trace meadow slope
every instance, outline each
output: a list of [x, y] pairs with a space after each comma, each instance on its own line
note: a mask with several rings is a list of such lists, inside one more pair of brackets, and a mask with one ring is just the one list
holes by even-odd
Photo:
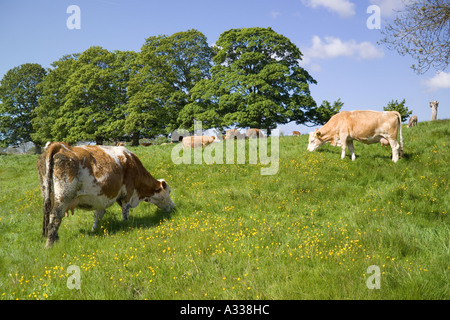
[[[34, 155], [0, 155], [0, 299], [449, 299], [450, 241], [448, 212], [449, 206], [449, 151], [450, 121], [421, 122], [413, 128], [402, 127], [406, 156], [395, 165], [390, 159], [390, 150], [380, 146], [355, 143], [356, 161], [340, 160], [340, 149], [328, 145], [313, 153], [306, 152], [308, 135], [280, 138], [280, 164], [278, 174], [266, 176], [260, 174], [261, 164], [174, 164], [171, 160], [172, 145], [129, 148], [139, 156], [145, 166], [154, 177], [166, 179], [172, 189], [172, 199], [178, 208], [168, 216], [151, 204], [143, 203], [130, 211], [130, 220], [123, 223], [118, 205], [108, 208], [99, 230], [91, 232], [93, 213], [79, 210], [63, 220], [59, 234], [61, 239], [49, 250], [44, 249], [45, 240], [41, 238], [42, 202]], [[80, 289], [69, 289], [67, 284], [71, 264], [80, 268]], [[372, 274], [366, 270], [375, 264], [380, 270], [380, 289], [368, 289], [367, 284]]]

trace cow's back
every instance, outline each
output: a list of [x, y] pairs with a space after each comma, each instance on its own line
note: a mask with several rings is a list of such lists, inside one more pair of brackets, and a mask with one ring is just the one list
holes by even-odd
[[350, 111], [344, 115], [341, 125], [341, 130], [348, 130], [349, 135], [354, 139], [364, 143], [374, 143], [379, 141], [379, 135], [388, 135], [394, 138], [396, 137], [399, 124], [399, 116], [398, 112], [392, 111], [382, 111], [384, 112], [365, 110]]

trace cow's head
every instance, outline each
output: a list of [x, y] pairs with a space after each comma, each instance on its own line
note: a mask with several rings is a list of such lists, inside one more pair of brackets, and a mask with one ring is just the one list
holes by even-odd
[[322, 139], [322, 137], [321, 133], [317, 128], [314, 132], [310, 132], [309, 135], [309, 143], [307, 149], [307, 150], [311, 152], [314, 151], [326, 142]]
[[169, 186], [164, 179], [158, 179], [159, 185], [152, 196], [146, 199], [145, 201], [150, 202], [154, 204], [159, 208], [167, 212], [171, 211], [175, 206], [170, 197], [170, 194], [171, 190]]

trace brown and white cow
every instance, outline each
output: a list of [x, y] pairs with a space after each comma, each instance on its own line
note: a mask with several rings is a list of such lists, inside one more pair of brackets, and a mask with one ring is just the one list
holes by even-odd
[[44, 199], [42, 236], [47, 237], [46, 247], [50, 247], [58, 237], [58, 229], [65, 212], [72, 211], [76, 208], [95, 211], [95, 221], [92, 229], [94, 230], [105, 213], [105, 209], [117, 202], [121, 206], [123, 219], [127, 221], [130, 208], [134, 208], [142, 201], [151, 202], [165, 211], [169, 211], [175, 206], [170, 197], [170, 188], [164, 179], [157, 180], [145, 169], [138, 157], [124, 147], [92, 146], [84, 146], [72, 147], [63, 142], [54, 142], [46, 145], [45, 150], [38, 159], [37, 164], [42, 194]]
[[292, 134], [294, 136], [301, 136], [301, 133], [298, 131], [293, 131]]
[[414, 115], [410, 117], [409, 122], [407, 126], [408, 128], [416, 126], [418, 121], [418, 117], [415, 115]]
[[249, 139], [252, 138], [260, 138], [264, 137], [264, 136], [263, 132], [259, 129], [253, 128], [246, 130], [246, 135]]
[[184, 149], [185, 148], [205, 147], [213, 142], [214, 142], [215, 138], [214, 136], [205, 136], [201, 135], [199, 136], [192, 136], [184, 137], [182, 141]]
[[[371, 144], [379, 142], [383, 138], [389, 142], [392, 150], [392, 161], [397, 162], [399, 158], [399, 151], [402, 158], [403, 154], [403, 146], [401, 124], [401, 117], [399, 113], [395, 111], [386, 111], [382, 112], [374, 111], [343, 111], [333, 116], [322, 128], [309, 133], [309, 142], [307, 150], [312, 152], [325, 143], [330, 143], [334, 146], [342, 146], [341, 159], [345, 158], [346, 145], [350, 149], [352, 161], [355, 159], [353, 139], [366, 144]], [[397, 142], [397, 137], [398, 131], [400, 134], [400, 142]]]

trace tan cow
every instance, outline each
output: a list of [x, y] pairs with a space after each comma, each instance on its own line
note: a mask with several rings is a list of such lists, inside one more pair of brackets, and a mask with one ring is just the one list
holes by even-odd
[[[334, 146], [342, 146], [341, 159], [345, 158], [346, 145], [350, 149], [352, 161], [355, 159], [353, 139], [366, 144], [378, 143], [382, 138], [388, 140], [392, 150], [392, 161], [397, 162], [399, 158], [399, 150], [401, 158], [403, 155], [403, 146], [401, 124], [401, 117], [399, 113], [395, 111], [386, 111], [382, 112], [374, 111], [343, 111], [333, 116], [322, 128], [309, 133], [309, 142], [307, 150], [312, 152], [325, 143], [329, 142]], [[397, 137], [398, 131], [400, 134], [400, 142], [397, 142]]]
[[260, 138], [264, 137], [264, 136], [263, 132], [259, 129], [253, 128], [252, 129], [248, 129], [246, 132], [246, 136], [250, 139], [251, 138]]
[[226, 135], [225, 139], [227, 140], [238, 139], [245, 139], [245, 134], [241, 133], [238, 129], [228, 129], [230, 130], [226, 130]]
[[292, 134], [294, 136], [301, 136], [301, 133], [298, 131], [293, 131]]
[[58, 229], [65, 212], [72, 211], [76, 208], [95, 211], [95, 220], [92, 230], [96, 228], [106, 209], [117, 202], [121, 206], [123, 219], [128, 220], [129, 209], [137, 206], [141, 201], [150, 202], [165, 211], [169, 211], [175, 206], [170, 197], [170, 188], [164, 179], [157, 180], [145, 169], [138, 157], [124, 147], [92, 146], [84, 146], [72, 147], [63, 142], [54, 142], [48, 145], [37, 161], [37, 165], [42, 193], [44, 199], [42, 236], [47, 237], [46, 247], [50, 247], [58, 237]]
[[205, 147], [210, 144], [215, 140], [215, 136], [206, 136], [200, 135], [202, 136], [192, 136], [184, 137], [182, 141], [184, 149], [185, 148]]
[[410, 117], [409, 122], [407, 126], [409, 128], [417, 125], [418, 119], [419, 118], [415, 115], [414, 115]]

